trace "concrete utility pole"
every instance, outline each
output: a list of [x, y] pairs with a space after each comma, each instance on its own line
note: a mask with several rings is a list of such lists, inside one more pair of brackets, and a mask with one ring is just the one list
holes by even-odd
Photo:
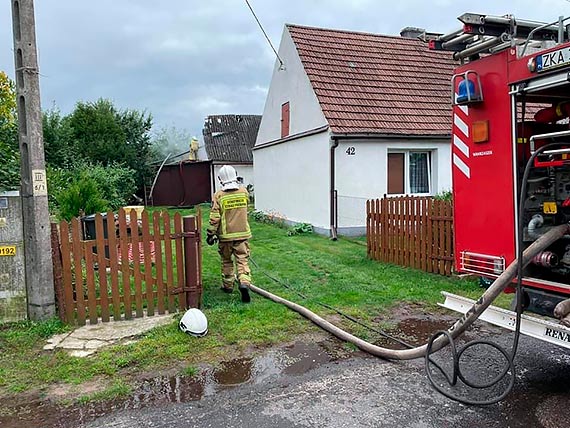
[[21, 188], [24, 238], [25, 270], [27, 294], [28, 316], [31, 320], [46, 319], [55, 316], [55, 297], [53, 280], [47, 188], [43, 142], [42, 119], [39, 85], [39, 76], [35, 30], [34, 7], [33, 0], [12, 0], [12, 10], [17, 102], [20, 152], [21, 156]]

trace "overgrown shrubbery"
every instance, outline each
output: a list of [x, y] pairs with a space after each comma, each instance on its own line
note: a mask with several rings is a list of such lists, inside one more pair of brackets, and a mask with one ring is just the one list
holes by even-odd
[[313, 233], [313, 226], [308, 223], [299, 223], [292, 226], [288, 226], [285, 220], [285, 217], [279, 214], [275, 213], [265, 213], [261, 211], [252, 211], [250, 214], [251, 218], [260, 223], [272, 224], [284, 229], [287, 229], [287, 235], [290, 236]]
[[447, 190], [439, 193], [434, 196], [434, 199], [439, 200], [448, 201], [452, 201], [453, 199], [453, 194], [451, 190]]
[[48, 184], [50, 192], [50, 211], [60, 218], [68, 220], [73, 217], [81, 215], [87, 215], [108, 210], [115, 210], [129, 203], [136, 188], [134, 171], [129, 168], [119, 165], [104, 166], [85, 163], [80, 163], [71, 169], [53, 168], [48, 170]]
[[289, 228], [288, 233], [287, 231], [288, 236], [292, 236], [296, 235], [307, 234], [313, 233], [313, 227], [311, 224], [307, 223], [299, 223]]
[[287, 227], [285, 223], [285, 217], [277, 213], [273, 213], [271, 212], [267, 213], [260, 211], [256, 210], [251, 212], [250, 215], [255, 221], [262, 223], [277, 225], [278, 227], [285, 228]]
[[74, 217], [105, 211], [108, 207], [108, 202], [103, 199], [97, 185], [96, 181], [85, 174], [82, 174], [70, 184], [71, 185], [56, 195], [56, 200], [58, 207], [58, 214], [61, 219], [69, 220]]

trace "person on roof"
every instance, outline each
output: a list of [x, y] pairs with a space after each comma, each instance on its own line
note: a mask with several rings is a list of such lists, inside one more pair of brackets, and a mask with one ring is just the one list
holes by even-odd
[[206, 240], [209, 246], [218, 242], [218, 251], [221, 257], [222, 283], [221, 289], [225, 292], [232, 294], [236, 277], [234, 263], [234, 258], [237, 268], [237, 277], [242, 302], [246, 303], [250, 302], [249, 289], [251, 282], [251, 276], [248, 261], [250, 253], [248, 240], [252, 237], [247, 215], [249, 195], [246, 189], [239, 185], [236, 170], [231, 166], [225, 165], [220, 169], [217, 177], [222, 188], [214, 194], [210, 214]]

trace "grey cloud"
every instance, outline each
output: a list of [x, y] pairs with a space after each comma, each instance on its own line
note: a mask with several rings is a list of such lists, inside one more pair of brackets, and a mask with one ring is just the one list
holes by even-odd
[[[36, 0], [36, 15], [40, 62], [43, 105], [46, 109], [54, 102], [65, 112], [70, 111], [77, 100], [94, 100], [100, 97], [110, 98], [119, 106], [146, 110], [152, 113], [158, 126], [174, 126], [187, 129], [190, 133], [200, 135], [204, 117], [211, 114], [230, 113], [261, 114], [275, 58], [243, 0], [174, 0], [170, 1], [124, 0], [75, 1], [71, 0]], [[250, 0], [277, 49], [284, 23], [290, 23], [397, 35], [401, 28], [411, 25], [443, 32], [458, 28], [457, 16], [466, 11], [473, 11], [473, 2], [452, 0], [405, 0], [395, 1], [358, 0]], [[540, 20], [554, 20], [559, 14], [570, 14], [570, 3], [563, 0], [532, 0], [505, 1], [480, 0], [476, 11], [496, 14], [513, 13], [518, 17]], [[0, 68], [13, 76], [10, 2], [0, 2]]]

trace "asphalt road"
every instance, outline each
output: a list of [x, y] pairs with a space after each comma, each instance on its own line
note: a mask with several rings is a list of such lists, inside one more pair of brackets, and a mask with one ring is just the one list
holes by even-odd
[[[570, 351], [522, 336], [516, 363], [516, 384], [509, 396], [501, 403], [484, 407], [466, 406], [447, 399], [433, 389], [426, 378], [422, 361], [400, 362], [388, 362], [358, 354], [349, 358], [321, 362], [310, 351], [304, 356], [316, 364], [302, 373], [289, 373], [285, 370], [270, 370], [271, 364], [264, 366], [247, 382], [237, 386], [205, 390], [193, 401], [136, 407], [128, 406], [87, 423], [86, 427], [201, 427], [412, 427], [416, 428], [439, 427], [537, 427], [554, 428], [570, 426]], [[484, 370], [492, 366], [495, 357], [490, 349], [483, 349], [480, 353], [469, 356], [470, 375], [480, 380], [485, 377]], [[483, 333], [509, 348], [513, 336], [482, 324]]]

